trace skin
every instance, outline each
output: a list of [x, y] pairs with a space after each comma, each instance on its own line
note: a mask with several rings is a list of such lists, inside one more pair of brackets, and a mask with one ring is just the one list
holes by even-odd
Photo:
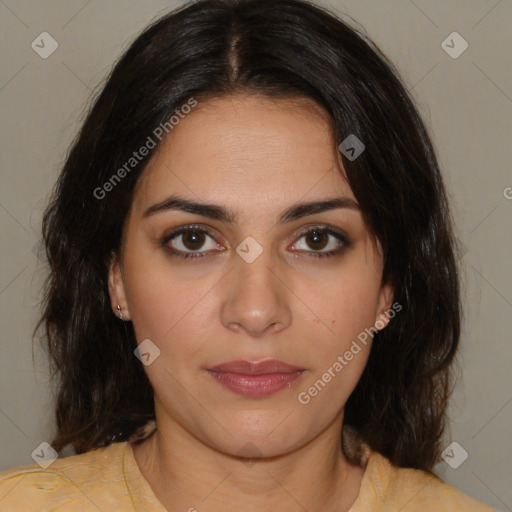
[[[149, 338], [160, 350], [160, 356], [145, 368], [154, 389], [158, 431], [143, 443], [133, 446], [136, 462], [157, 497], [168, 510], [239, 511], [241, 502], [247, 511], [282, 510], [292, 511], [315, 510], [348, 511], [358, 494], [365, 469], [350, 464], [341, 450], [341, 440], [344, 406], [364, 370], [371, 347], [371, 341], [305, 406], [296, 398], [322, 376], [349, 347], [358, 334], [376, 323], [393, 302], [392, 287], [382, 284], [383, 261], [379, 243], [373, 244], [359, 208], [340, 208], [313, 214], [288, 223], [278, 224], [279, 215], [292, 205], [336, 197], [355, 198], [344, 177], [341, 159], [329, 127], [327, 113], [308, 100], [272, 100], [256, 96], [236, 95], [202, 102], [172, 130], [140, 178], [125, 226], [123, 253], [112, 260], [109, 271], [109, 286], [113, 313], [121, 304], [124, 320], [132, 321], [138, 342]], [[217, 383], [204, 369], [228, 360], [253, 360], [278, 359], [307, 370], [292, 385], [269, 396], [258, 398], [238, 395]], [[183, 211], [169, 210], [145, 216], [144, 211], [173, 194], [203, 203], [214, 203], [234, 211], [236, 221], [232, 224]], [[160, 242], [176, 228], [192, 224], [211, 230], [213, 236], [204, 235], [203, 244], [180, 234], [166, 245], [185, 252], [207, 254], [204, 258], [186, 259], [171, 255]], [[248, 264], [235, 250], [250, 235], [264, 249], [259, 258]], [[301, 229], [326, 226], [343, 231], [351, 242], [347, 247], [333, 235], [325, 234], [318, 239], [301, 233]], [[252, 465], [239, 455], [247, 454], [247, 442], [257, 447]], [[314, 254], [342, 248], [339, 254], [321, 259]]]

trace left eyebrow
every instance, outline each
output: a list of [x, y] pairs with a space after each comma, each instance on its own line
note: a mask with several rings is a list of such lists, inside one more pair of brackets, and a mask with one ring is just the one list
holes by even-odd
[[[144, 218], [163, 212], [173, 210], [177, 210], [199, 215], [230, 224], [236, 223], [236, 214], [232, 211], [220, 205], [196, 202], [177, 195], [172, 195], [164, 200], [147, 208], [143, 214]], [[319, 201], [295, 204], [284, 211], [280, 216], [278, 220], [279, 224], [289, 223], [307, 216], [332, 210], [344, 208], [355, 210], [360, 210], [359, 205], [352, 198], [336, 197]]]

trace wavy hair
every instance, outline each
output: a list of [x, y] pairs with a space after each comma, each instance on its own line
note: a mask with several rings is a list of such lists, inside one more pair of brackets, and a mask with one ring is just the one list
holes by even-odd
[[113, 68], [87, 114], [78, 135], [71, 146], [43, 220], [43, 236], [50, 271], [44, 287], [42, 315], [36, 330], [44, 326], [43, 343], [49, 355], [52, 379], [56, 387], [56, 436], [51, 445], [58, 451], [71, 443], [77, 454], [127, 439], [155, 415], [152, 387], [139, 361], [132, 354], [137, 345], [131, 323], [127, 325], [112, 314], [107, 285], [108, 265], [112, 253], [121, 251], [123, 229], [137, 180], [157, 147], [141, 158], [103, 200], [96, 192], [125, 164], [155, 130], [192, 97], [199, 101], [239, 93], [257, 94], [272, 98], [310, 98], [327, 111], [338, 144], [352, 133], [367, 146], [363, 154], [353, 161], [342, 157], [346, 175], [372, 237], [380, 241], [384, 256], [383, 282], [392, 283], [395, 298], [404, 308], [385, 330], [377, 332], [365, 371], [345, 406], [345, 423], [354, 426], [370, 447], [390, 459], [396, 465], [430, 471], [439, 459], [449, 397], [454, 389], [452, 367], [460, 336], [460, 296], [455, 243], [447, 196], [429, 133], [395, 67], [370, 39], [331, 12], [304, 0], [202, 0], [184, 5], [156, 20], [137, 37]]

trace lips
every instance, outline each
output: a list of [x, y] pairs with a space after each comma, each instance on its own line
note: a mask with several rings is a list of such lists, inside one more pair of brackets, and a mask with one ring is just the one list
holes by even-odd
[[258, 375], [276, 373], [290, 373], [303, 370], [304, 369], [276, 360], [266, 360], [258, 362], [252, 362], [241, 360], [231, 361], [220, 364], [210, 368], [209, 371], [227, 372], [234, 373], [238, 373], [250, 375]]
[[215, 379], [219, 384], [233, 392], [242, 395], [254, 397], [263, 397], [277, 392], [292, 385], [306, 370], [277, 360], [268, 360], [257, 362], [252, 362], [239, 360], [226, 362], [207, 369], [207, 373]]

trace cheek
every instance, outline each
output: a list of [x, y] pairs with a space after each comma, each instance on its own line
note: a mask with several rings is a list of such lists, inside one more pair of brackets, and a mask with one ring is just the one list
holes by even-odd
[[185, 279], [169, 266], [154, 258], [151, 265], [140, 265], [141, 258], [133, 257], [133, 264], [129, 261], [125, 261], [126, 293], [136, 337], [139, 343], [148, 338], [173, 358], [169, 360], [183, 359], [185, 353], [192, 354], [199, 349], [200, 338], [211, 324], [215, 315], [208, 292], [213, 284], [207, 279]]
[[344, 265], [337, 274], [331, 273], [329, 277], [329, 286], [322, 289], [322, 293], [313, 293], [309, 283], [302, 283], [302, 290], [298, 292], [308, 297], [308, 308], [316, 314], [310, 312], [301, 332], [309, 332], [308, 339], [315, 340], [314, 363], [312, 367], [312, 374], [300, 391], [306, 393], [303, 403], [309, 399], [311, 408], [323, 419], [342, 407], [357, 384], [368, 360], [374, 332], [369, 328], [374, 326], [376, 309], [380, 287], [379, 267], [369, 266], [365, 258], [359, 255]]
[[330, 275], [328, 280], [329, 286], [322, 287], [321, 292], [315, 291], [318, 283], [312, 288], [313, 281], [302, 283], [301, 289], [297, 289], [297, 296], [308, 298], [304, 302], [306, 307], [304, 313], [305, 323], [304, 328], [316, 331], [317, 337], [323, 340], [326, 345], [333, 349], [328, 351], [331, 357], [333, 350], [341, 350], [366, 329], [374, 325], [380, 287], [380, 281], [379, 276], [373, 276], [374, 270], [366, 268], [358, 269], [352, 267], [341, 271], [337, 276]]
[[[372, 332], [369, 327], [373, 326], [373, 314], [366, 312], [361, 312], [361, 308], [372, 311], [375, 305], [374, 301], [369, 301], [364, 294], [357, 301], [354, 297], [344, 303], [335, 295], [332, 299], [334, 304], [338, 304], [337, 310], [331, 312], [331, 319], [330, 329], [334, 333], [328, 332], [324, 336], [310, 337], [316, 340], [315, 345], [314, 357], [311, 358], [311, 348], [309, 348], [309, 360], [313, 362], [311, 366], [311, 374], [298, 391], [296, 398], [300, 405], [309, 409], [309, 414], [318, 426], [330, 422], [333, 418], [343, 407], [359, 381], [367, 362], [371, 349], [373, 337]], [[331, 297], [325, 297], [326, 302]]]

